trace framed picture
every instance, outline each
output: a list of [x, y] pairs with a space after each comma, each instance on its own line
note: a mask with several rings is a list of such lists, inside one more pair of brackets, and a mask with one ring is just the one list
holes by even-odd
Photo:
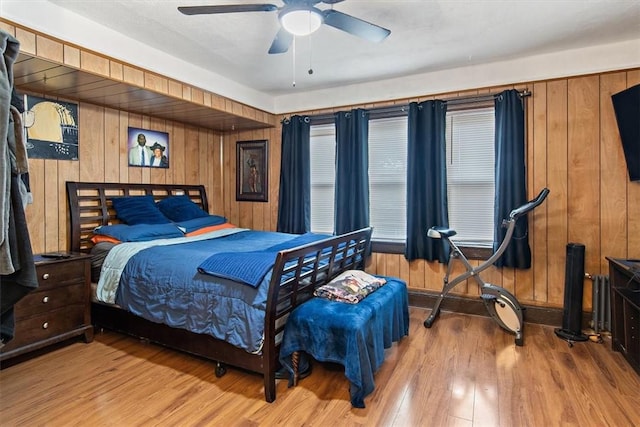
[[25, 106], [24, 123], [26, 139], [27, 156], [31, 158], [65, 160], [78, 160], [79, 141], [78, 136], [78, 104], [52, 100], [30, 95], [25, 95]]
[[158, 131], [148, 130], [132, 127], [128, 127], [128, 166], [169, 168], [169, 137], [168, 133]]
[[255, 141], [238, 141], [236, 146], [237, 150], [236, 187], [236, 201], [253, 201], [268, 202], [268, 140], [257, 140]]

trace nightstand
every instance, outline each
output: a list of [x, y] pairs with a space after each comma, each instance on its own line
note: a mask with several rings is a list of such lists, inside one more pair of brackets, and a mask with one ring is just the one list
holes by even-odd
[[57, 258], [46, 258], [41, 255], [34, 255], [39, 287], [24, 297], [14, 306], [15, 324], [14, 338], [0, 349], [0, 361], [20, 355], [81, 335], [87, 343], [93, 341], [93, 329], [90, 318], [90, 256], [86, 254], [72, 253], [63, 253]]

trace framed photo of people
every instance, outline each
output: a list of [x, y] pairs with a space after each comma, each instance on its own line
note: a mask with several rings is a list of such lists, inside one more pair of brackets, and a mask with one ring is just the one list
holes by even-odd
[[132, 127], [128, 127], [128, 165], [136, 167], [146, 167], [169, 168], [169, 133]]
[[251, 201], [268, 202], [268, 140], [255, 140], [253, 141], [238, 141], [236, 145], [237, 149], [236, 178], [236, 201]]

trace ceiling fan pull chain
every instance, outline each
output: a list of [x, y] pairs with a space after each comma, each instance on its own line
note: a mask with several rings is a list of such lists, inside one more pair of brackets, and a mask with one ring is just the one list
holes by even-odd
[[296, 52], [296, 38], [294, 35], [292, 42], [292, 62], [293, 70], [292, 68], [293, 81], [292, 86], [295, 87], [296, 85], [296, 66], [295, 62]]
[[308, 74], [311, 75], [313, 74], [312, 61], [312, 35], [309, 35], [309, 65]]

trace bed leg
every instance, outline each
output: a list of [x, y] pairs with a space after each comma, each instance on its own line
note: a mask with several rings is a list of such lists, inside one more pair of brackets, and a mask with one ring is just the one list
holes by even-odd
[[216, 363], [215, 374], [217, 378], [219, 378], [225, 375], [227, 370], [226, 371], [226, 366], [219, 362]]
[[299, 377], [298, 364], [299, 366], [299, 352], [296, 351], [292, 353], [292, 359], [293, 379], [292, 384], [293, 386], [297, 386], [298, 381]]
[[276, 397], [276, 389], [275, 370], [270, 370], [270, 372], [264, 375], [264, 379], [265, 399], [269, 404], [274, 401]]

